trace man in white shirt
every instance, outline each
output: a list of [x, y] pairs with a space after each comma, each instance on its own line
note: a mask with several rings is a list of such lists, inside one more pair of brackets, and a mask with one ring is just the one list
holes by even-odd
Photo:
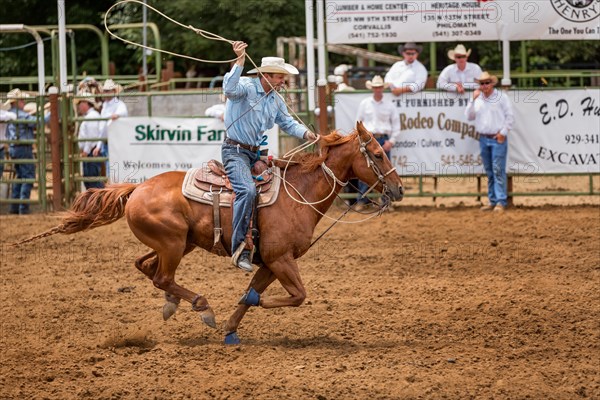
[[474, 91], [472, 100], [468, 103], [465, 114], [470, 121], [475, 121], [475, 126], [479, 139], [482, 159], [488, 180], [488, 194], [489, 204], [481, 208], [482, 211], [504, 212], [507, 202], [507, 178], [506, 169], [508, 144], [507, 139], [508, 132], [511, 130], [514, 119], [512, 107], [507, 95], [494, 88], [499, 79], [485, 71], [475, 80], [481, 88]]
[[390, 84], [391, 90], [395, 96], [399, 96], [404, 93], [415, 93], [424, 89], [426, 84], [428, 74], [426, 69], [423, 64], [418, 61], [418, 57], [422, 50], [422, 46], [418, 45], [413, 42], [409, 42], [404, 45], [399, 46], [398, 51], [403, 57], [403, 61], [395, 62], [385, 76], [385, 82]]
[[[107, 129], [113, 121], [121, 117], [128, 117], [128, 110], [126, 104], [116, 96], [119, 94], [121, 87], [111, 79], [107, 79], [102, 86], [102, 94], [109, 96], [103, 98], [102, 108], [100, 115], [103, 118], [110, 118], [110, 120], [102, 121], [100, 122], [100, 126], [102, 137], [107, 137]], [[104, 145], [101, 155], [106, 156], [108, 152], [107, 149], [107, 145]]]
[[441, 73], [437, 82], [437, 89], [455, 92], [462, 94], [467, 90], [474, 90], [479, 87], [475, 81], [482, 73], [482, 70], [478, 64], [468, 62], [468, 58], [471, 53], [471, 48], [467, 51], [463, 44], [458, 44], [455, 49], [448, 51], [448, 57], [456, 63], [447, 66]]
[[210, 117], [211, 117], [224, 121], [224, 117], [226, 106], [226, 99], [225, 97], [222, 93], [219, 98], [220, 99], [220, 103], [213, 105], [209, 107], [205, 110], [205, 116]]
[[[8, 104], [1, 103], [0, 106], [0, 140], [6, 140], [6, 133], [7, 125], [5, 122], [17, 119], [17, 115], [13, 112], [7, 110], [11, 107]], [[5, 160], [5, 144], [0, 142], [0, 161]], [[2, 179], [3, 172], [4, 168], [4, 164], [0, 162], [0, 179]]]
[[[377, 141], [383, 148], [388, 158], [391, 157], [390, 152], [393, 145], [393, 138], [400, 134], [400, 123], [399, 114], [393, 103], [384, 99], [383, 92], [389, 86], [381, 77], [377, 75], [373, 79], [366, 82], [366, 87], [373, 91], [373, 96], [363, 99], [358, 107], [357, 120], [362, 121], [364, 125], [374, 136]], [[359, 181], [359, 191], [362, 195], [368, 188], [368, 185]], [[365, 204], [368, 199], [362, 199], [358, 202]]]
[[[77, 96], [85, 96], [75, 99], [78, 113], [86, 119], [100, 119], [100, 114], [94, 108], [95, 97], [90, 93], [83, 93]], [[83, 121], [79, 127], [78, 139], [95, 139], [103, 137], [100, 128], [100, 121]], [[80, 157], [101, 157], [103, 146], [103, 141], [79, 141]], [[97, 177], [102, 176], [102, 162], [86, 162], [82, 162], [83, 177]], [[104, 182], [84, 182], [86, 189], [95, 188], [104, 188]]]

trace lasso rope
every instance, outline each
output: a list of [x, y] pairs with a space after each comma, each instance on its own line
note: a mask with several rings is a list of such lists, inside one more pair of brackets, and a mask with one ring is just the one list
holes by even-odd
[[[123, 0], [116, 3], [107, 10], [104, 19], [104, 26], [109, 35], [131, 45], [154, 51], [200, 62], [213, 63], [231, 63], [245, 56], [250, 62], [260, 75], [264, 78], [264, 74], [259, 69], [259, 68], [247, 52], [235, 58], [227, 60], [207, 60], [148, 46], [125, 39], [115, 34], [109, 29], [107, 21], [108, 16], [113, 8], [128, 3], [136, 3], [148, 8], [155, 12], [164, 18], [186, 29], [190, 29], [199, 35], [207, 39], [226, 42], [233, 45], [234, 41], [205, 30], [197, 28], [191, 25], [185, 25], [161, 12], [155, 8], [138, 0]], [[351, 208], [351, 207], [340, 217], [336, 219], [328, 216], [317, 209], [314, 205], [321, 203], [328, 199], [335, 191], [335, 179], [333, 184], [331, 193], [321, 200], [314, 202], [308, 202], [299, 191], [285, 179], [288, 167], [292, 161], [293, 157], [300, 152], [319, 141], [320, 135], [313, 141], [307, 142], [289, 151], [284, 156], [288, 161], [281, 177], [287, 194], [295, 201], [301, 204], [308, 205], [323, 216], [337, 222], [352, 223], [358, 223], [372, 218], [380, 213], [375, 213], [367, 218], [359, 221], [339, 221]], [[310, 131], [294, 111], [288, 104], [286, 100], [272, 85], [267, 79], [265, 79], [272, 91], [281, 99], [288, 109], [300, 123]], [[288, 185], [299, 195], [302, 200], [298, 199], [289, 192]], [[327, 175], [325, 169], [322, 170]]]
[[[197, 28], [191, 25], [185, 25], [170, 17], [153, 7], [138, 0], [122, 0], [110, 7], [107, 11], [104, 17], [104, 26], [109, 35], [126, 43], [146, 49], [163, 53], [196, 61], [210, 63], [230, 63], [235, 61], [244, 56], [249, 60], [252, 65], [263, 78], [263, 73], [257, 68], [259, 68], [247, 52], [235, 58], [227, 60], [207, 60], [169, 51], [148, 46], [125, 39], [113, 33], [108, 27], [107, 19], [112, 9], [120, 5], [128, 3], [136, 3], [148, 8], [155, 12], [164, 18], [186, 29], [192, 30], [197, 34], [207, 39], [226, 42], [232, 45], [235, 41], [227, 39], [208, 31]], [[265, 79], [271, 89], [284, 103], [288, 109], [300, 123], [310, 131], [309, 129], [287, 103], [285, 99], [272, 85], [269, 81]], [[318, 139], [309, 143], [312, 144], [318, 140]]]

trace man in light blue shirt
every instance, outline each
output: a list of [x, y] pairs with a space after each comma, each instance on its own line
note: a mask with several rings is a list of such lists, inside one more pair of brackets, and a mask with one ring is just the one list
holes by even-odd
[[222, 147], [222, 160], [236, 197], [233, 204], [232, 263], [248, 273], [253, 270], [250, 258], [250, 251], [245, 248], [245, 236], [249, 226], [256, 195], [256, 190], [251, 173], [251, 166], [259, 160], [259, 151], [264, 132], [273, 127], [275, 123], [292, 136], [309, 140], [316, 140], [316, 135], [291, 117], [284, 102], [275, 91], [279, 91], [283, 87], [287, 74], [298, 74], [298, 70], [279, 57], [264, 57], [261, 66], [247, 73], [258, 73], [257, 78], [241, 77], [244, 64], [246, 43], [239, 41], [232, 43], [234, 51], [238, 57], [230, 72], [225, 75], [223, 83], [223, 92], [227, 99], [225, 114], [225, 123], [227, 135]]

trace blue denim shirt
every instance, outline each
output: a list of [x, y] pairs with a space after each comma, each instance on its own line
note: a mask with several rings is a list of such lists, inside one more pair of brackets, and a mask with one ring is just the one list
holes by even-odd
[[302, 138], [307, 129], [293, 118], [288, 112], [286, 105], [277, 94], [272, 91], [266, 95], [259, 78], [241, 77], [242, 67], [235, 64], [230, 72], [225, 75], [223, 83], [223, 90], [227, 99], [224, 122], [227, 129], [227, 136], [238, 142], [259, 147], [262, 140], [262, 136], [265, 131], [273, 127], [275, 122], [287, 133], [298, 138]]
[[[30, 140], [35, 138], [34, 130], [36, 119], [36, 117], [30, 115], [26, 112], [16, 107], [14, 107], [9, 110], [16, 114], [18, 120], [29, 120], [33, 122], [32, 124], [18, 123], [19, 124], [12, 123], [7, 124], [7, 140]], [[15, 145], [14, 143], [9, 144], [11, 147]]]

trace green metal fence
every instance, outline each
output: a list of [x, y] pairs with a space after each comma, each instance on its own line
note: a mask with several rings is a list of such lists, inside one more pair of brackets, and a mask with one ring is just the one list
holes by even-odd
[[[58, 166], [47, 163], [49, 149], [42, 110], [48, 96], [35, 98], [38, 109], [35, 140], [0, 141], [0, 145], [21, 144], [30, 144], [35, 146], [35, 158], [31, 160], [22, 160], [6, 159], [0, 161], [7, 167], [0, 183], [11, 185], [17, 183], [34, 183], [33, 192], [38, 195], [27, 201], [14, 200], [10, 198], [0, 198], [0, 205], [23, 203], [38, 205], [42, 211], [50, 210], [49, 197], [51, 192], [47, 190], [50, 183], [46, 175]], [[76, 115], [73, 100], [78, 97], [70, 94], [59, 95], [60, 133], [62, 145], [60, 150], [61, 168], [61, 185], [64, 195], [63, 205], [68, 206], [76, 194], [80, 191], [82, 182], [100, 181], [107, 182], [108, 177], [82, 177], [81, 166], [82, 161], [107, 162], [107, 157], [80, 157], [79, 152], [76, 126], [85, 119]], [[406, 192], [406, 197], [432, 198], [435, 202], [436, 198], [471, 197], [479, 199], [487, 195], [482, 188], [483, 175], [465, 176], [475, 183], [462, 186], [467, 190], [454, 191], [444, 188], [444, 179], [465, 178], [464, 175], [421, 176], [417, 175], [403, 176], [411, 188]], [[567, 190], [563, 188], [552, 190], [525, 190], [521, 188], [514, 190], [510, 185], [509, 192], [510, 197], [531, 196], [600, 196], [600, 174], [539, 174], [533, 175], [516, 174], [509, 175], [510, 181], [535, 177], [566, 176], [587, 179], [586, 189]], [[218, 95], [221, 91], [213, 90], [180, 90], [174, 91], [123, 93], [119, 97], [126, 98], [132, 97], [144, 99], [148, 117], [153, 115], [153, 97], [158, 96], [175, 96], [199, 94], [206, 95]], [[301, 90], [288, 91], [290, 96], [297, 96], [297, 114], [310, 126], [314, 118], [306, 110], [306, 92]], [[16, 179], [12, 172], [12, 165], [29, 163], [36, 164], [36, 179]], [[280, 144], [280, 155], [296, 143], [284, 142], [291, 137], [282, 133]], [[106, 143], [106, 139], [101, 138], [95, 139], [85, 139], [93, 142], [100, 140]], [[350, 198], [356, 195], [345, 193], [341, 197]], [[107, 120], [107, 118], [96, 118], [88, 121]], [[28, 121], [14, 121], [15, 125]]]
[[[9, 186], [6, 198], [0, 198], [0, 204], [39, 204], [42, 210], [46, 210], [46, 202], [47, 198], [46, 193], [46, 137], [44, 132], [43, 101], [43, 97], [39, 97], [35, 99], [37, 106], [35, 129], [35, 139], [21, 139], [9, 140], [8, 138], [0, 141], [0, 146], [5, 146], [30, 145], [34, 147], [33, 156], [35, 157], [31, 159], [11, 159], [8, 151], [5, 152], [5, 159], [0, 160], [4, 167], [4, 172], [0, 179], [0, 184], [5, 184]], [[32, 192], [37, 192], [37, 198], [31, 199], [13, 199], [11, 189], [14, 184], [23, 184], [28, 183], [34, 186]], [[35, 177], [30, 179], [16, 178], [14, 166], [22, 164], [34, 164], [36, 168]], [[7, 124], [13, 124], [17, 127], [23, 124], [30, 125], [32, 121], [24, 120], [14, 120]]]

